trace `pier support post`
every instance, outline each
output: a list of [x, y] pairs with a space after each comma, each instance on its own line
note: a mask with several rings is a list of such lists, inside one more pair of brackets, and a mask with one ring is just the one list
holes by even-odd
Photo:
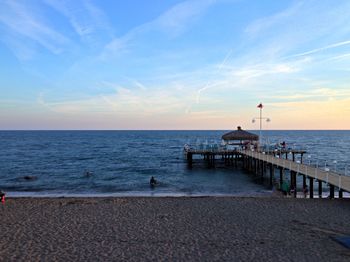
[[203, 156], [206, 156], [204, 158], [207, 162], [207, 167], [210, 168], [211, 166], [211, 158], [209, 153], [207, 153]]
[[318, 192], [319, 198], [322, 198], [322, 181], [320, 180], [318, 180]]
[[281, 167], [279, 168], [280, 172], [279, 182], [280, 184], [280, 189], [282, 189], [283, 179], [283, 168]]
[[330, 191], [329, 198], [332, 199], [334, 198], [334, 185], [330, 184], [329, 187], [330, 185]]
[[187, 153], [187, 158], [188, 168], [192, 168], [192, 164], [193, 160], [192, 153], [190, 152]]
[[294, 198], [298, 197], [297, 196], [297, 173], [294, 172], [294, 177], [293, 182], [294, 180]]
[[303, 189], [307, 186], [306, 181], [306, 175], [303, 175]]
[[309, 193], [310, 199], [312, 199], [314, 195], [314, 178], [310, 177], [309, 178]]
[[296, 176], [296, 172], [294, 171], [290, 171], [291, 175], [291, 190], [293, 187], [294, 191], [293, 194], [296, 199], [297, 193], [297, 189]]
[[343, 198], [343, 190], [341, 189], [339, 189], [339, 193], [338, 197], [341, 198]]
[[274, 172], [274, 165], [272, 164], [270, 164], [270, 186], [273, 186], [273, 182]]

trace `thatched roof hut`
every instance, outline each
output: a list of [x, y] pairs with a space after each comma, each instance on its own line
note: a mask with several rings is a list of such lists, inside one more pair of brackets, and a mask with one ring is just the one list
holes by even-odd
[[222, 136], [222, 139], [226, 141], [240, 141], [240, 143], [233, 143], [236, 144], [242, 144], [242, 141], [257, 141], [259, 140], [259, 136], [255, 134], [242, 130], [240, 126], [239, 126], [236, 128], [238, 129], [227, 133]]

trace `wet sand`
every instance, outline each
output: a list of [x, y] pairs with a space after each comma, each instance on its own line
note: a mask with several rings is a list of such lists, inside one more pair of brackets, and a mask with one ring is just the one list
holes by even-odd
[[334, 236], [350, 235], [350, 199], [337, 200], [323, 199], [299, 199], [271, 197], [252, 198], [228, 197], [206, 197], [152, 198], [130, 197], [128, 198], [17, 198], [7, 199], [6, 204], [0, 206], [0, 261], [350, 261], [350, 250], [332, 240]]

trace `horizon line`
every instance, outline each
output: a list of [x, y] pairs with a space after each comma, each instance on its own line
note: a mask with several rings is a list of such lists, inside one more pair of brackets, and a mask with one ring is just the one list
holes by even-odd
[[[0, 132], [13, 131], [218, 131], [237, 130], [235, 129], [0, 129]], [[261, 131], [350, 131], [350, 129], [264, 129]], [[259, 132], [261, 130], [257, 129], [242, 129], [244, 130], [255, 131]]]

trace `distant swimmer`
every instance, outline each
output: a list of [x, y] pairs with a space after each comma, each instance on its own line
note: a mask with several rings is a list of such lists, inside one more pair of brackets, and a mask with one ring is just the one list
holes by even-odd
[[23, 177], [23, 179], [28, 180], [36, 180], [37, 178], [38, 177], [34, 176], [27, 175]]
[[150, 186], [153, 187], [157, 185], [157, 183], [156, 179], [152, 176], [150, 180]]
[[93, 175], [93, 172], [87, 171], [85, 173], [86, 178], [87, 177], [89, 177]]

